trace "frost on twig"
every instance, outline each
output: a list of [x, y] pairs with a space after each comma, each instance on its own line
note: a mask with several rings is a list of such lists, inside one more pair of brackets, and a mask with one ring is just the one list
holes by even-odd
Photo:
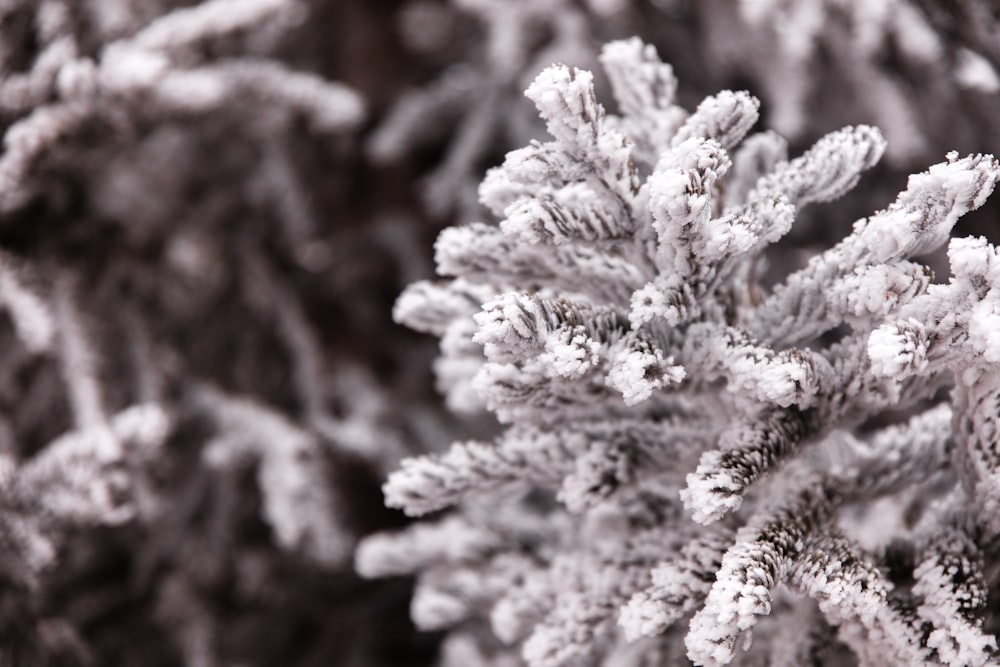
[[[456, 508], [438, 527], [464, 520], [470, 543], [484, 507], [506, 506], [487, 548], [452, 554], [438, 544], [442, 531], [391, 557], [378, 537], [367, 540], [360, 567], [370, 575], [415, 569], [428, 589], [413, 612], [420, 623], [437, 628], [488, 616], [498, 639], [517, 645], [530, 667], [594, 664], [628, 654], [621, 643], [648, 637], [676, 647], [674, 628], [687, 624], [686, 655], [699, 666], [770, 656], [778, 664], [794, 664], [808, 649], [766, 645], [789, 637], [758, 621], [802, 607], [787, 596], [814, 598], [813, 612], [799, 620], [819, 646], [870, 661], [882, 651], [892, 664], [990, 664], [997, 650], [982, 621], [983, 562], [998, 540], [997, 363], [996, 250], [984, 239], [950, 239], [951, 281], [938, 283], [920, 258], [947, 243], [959, 218], [982, 205], [1000, 178], [1000, 166], [991, 155], [953, 155], [915, 175], [890, 206], [856, 222], [848, 237], [773, 283], [763, 281], [760, 268], [793, 225], [808, 225], [812, 207], [828, 206], [851, 190], [888, 148], [879, 130], [862, 124], [830, 133], [790, 160], [785, 142], [774, 133], [748, 134], [757, 121], [758, 103], [749, 93], [723, 91], [688, 113], [676, 105], [676, 80], [651, 47], [631, 39], [606, 46], [602, 56], [620, 117], [598, 103], [593, 74], [560, 64], [544, 70], [527, 90], [553, 138], [511, 152], [482, 182], [480, 199], [499, 219], [446, 229], [438, 239], [436, 260], [444, 282], [412, 285], [397, 302], [396, 319], [443, 339], [439, 381], [451, 400], [469, 390], [508, 427], [496, 440], [459, 442], [442, 454], [407, 459], [383, 487], [388, 504], [414, 515]], [[921, 555], [914, 563], [891, 563], [890, 543]], [[877, 515], [885, 504], [899, 507], [899, 525]], [[746, 652], [755, 633], [765, 647]], [[461, 563], [451, 577], [440, 561]]]
[[29, 458], [19, 461], [12, 455], [18, 443], [7, 441], [0, 463], [5, 481], [0, 499], [0, 530], [5, 535], [4, 574], [20, 584], [37, 585], [41, 574], [57, 562], [64, 538], [74, 527], [124, 524], [147, 513], [149, 507], [143, 486], [145, 472], [162, 457], [162, 447], [173, 430], [174, 416], [165, 406], [151, 403], [133, 405], [108, 415], [103, 398], [104, 389], [98, 376], [99, 353], [80, 317], [77, 300], [69, 288], [69, 277], [61, 276], [52, 303], [38, 293], [30, 292], [9, 272], [3, 278], [7, 285], [5, 295], [21, 337], [33, 353], [49, 351], [57, 355], [73, 415], [73, 427], [41, 448]]
[[122, 126], [121, 118], [159, 122], [213, 113], [226, 114], [241, 106], [236, 101], [256, 100], [258, 109], [267, 109], [268, 122], [243, 120], [252, 131], [275, 132], [294, 116], [306, 117], [312, 126], [327, 133], [356, 126], [365, 112], [360, 95], [342, 84], [328, 82], [312, 74], [293, 71], [275, 62], [247, 57], [201, 62], [191, 57], [202, 47], [258, 27], [263, 21], [287, 22], [302, 9], [287, 0], [210, 0], [195, 6], [177, 9], [135, 29], [131, 36], [110, 38], [94, 56], [85, 55], [76, 40], [68, 12], [50, 25], [52, 45], [38, 56], [28, 90], [15, 93], [12, 80], [0, 87], [0, 98], [14, 97], [8, 104], [23, 114], [5, 130], [0, 166], [0, 212], [10, 216], [43, 190], [38, 174], [44, 174], [54, 159], [66, 159], [58, 149], [89, 128]]
[[[319, 579], [341, 592], [359, 524], [382, 521], [377, 513], [345, 511], [340, 501], [357, 502], [378, 488], [373, 478], [402, 458], [403, 444], [438, 440], [444, 418], [398, 398], [416, 393], [407, 353], [374, 317], [395, 277], [372, 281], [369, 275], [394, 275], [407, 238], [390, 222], [373, 243], [363, 216], [342, 215], [357, 143], [348, 138], [367, 114], [359, 91], [324, 77], [350, 78], [354, 58], [330, 65], [311, 48], [313, 36], [339, 49], [348, 26], [331, 25], [323, 9], [296, 0], [120, 1], [77, 3], [42, 0], [0, 3], [0, 223], [4, 229], [0, 257], [0, 458], [0, 533], [4, 615], [0, 621], [4, 663], [143, 663], [160, 656], [198, 666], [246, 661], [245, 644], [219, 641], [234, 631], [277, 654], [303, 649], [296, 633]], [[360, 340], [402, 379], [391, 391], [351, 344]], [[192, 398], [201, 384], [226, 388], [211, 411]]]
[[591, 42], [599, 20], [594, 11], [567, 0], [459, 0], [441, 5], [429, 3], [408, 5], [399, 15], [399, 31], [418, 57], [434, 51], [446, 51], [453, 60], [451, 48], [458, 47], [462, 55], [429, 84], [407, 90], [397, 97], [369, 140], [367, 150], [376, 164], [399, 164], [427, 145], [440, 145], [444, 156], [420, 180], [420, 193], [426, 211], [437, 217], [451, 214], [474, 215], [478, 208], [476, 193], [483, 158], [499, 147], [505, 148], [525, 142], [537, 132], [537, 123], [528, 110], [511, 102], [519, 99], [525, 83], [543, 67], [555, 61], [580, 65], [593, 61]]
[[221, 435], [205, 449], [204, 457], [208, 465], [220, 468], [235, 466], [245, 462], [257, 466], [259, 483], [263, 499], [262, 513], [275, 533], [276, 541], [285, 548], [298, 551], [322, 564], [336, 564], [347, 558], [354, 543], [337, 520], [337, 504], [324, 474], [323, 453], [317, 438], [261, 405], [242, 399], [235, 399], [208, 387], [200, 390], [195, 398], [202, 410], [218, 424]]

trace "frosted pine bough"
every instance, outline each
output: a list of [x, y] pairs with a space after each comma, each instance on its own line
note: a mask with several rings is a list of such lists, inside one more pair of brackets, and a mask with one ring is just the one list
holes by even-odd
[[[342, 170], [349, 147], [340, 145], [365, 114], [360, 93], [327, 79], [288, 48], [325, 29], [304, 21], [309, 6], [297, 0], [232, 0], [69, 3], [43, 0], [6, 3], [0, 10], [0, 100], [4, 137], [0, 158], [0, 303], [9, 321], [0, 325], [0, 455], [3, 610], [0, 614], [0, 655], [10, 664], [228, 664], [252, 646], [304, 654], [296, 599], [315, 599], [314, 577], [345, 574], [358, 532], [336, 468], [377, 469], [393, 456], [390, 420], [381, 418], [382, 391], [352, 380], [349, 400], [341, 401], [349, 374], [336, 360], [338, 349], [315, 336], [316, 312], [307, 305], [318, 292], [327, 308], [347, 280], [307, 262], [305, 250], [351, 238], [347, 225], [324, 215], [303, 165], [322, 152], [330, 173]], [[362, 295], [351, 285], [350, 319], [361, 320], [371, 295]], [[385, 266], [383, 255], [366, 252], [366, 263]], [[223, 642], [238, 625], [242, 640]]]
[[[482, 183], [480, 197], [501, 221], [446, 229], [437, 242], [437, 268], [450, 282], [413, 284], [397, 303], [397, 320], [442, 338], [439, 383], [453, 409], [489, 408], [509, 427], [493, 442], [459, 442], [444, 454], [407, 460], [384, 486], [388, 504], [417, 516], [455, 505], [458, 511], [400, 534], [372, 537], [358, 550], [358, 570], [369, 576], [420, 572], [412, 615], [425, 628], [454, 627], [444, 653], [444, 664], [517, 664], [516, 653], [531, 667], [591, 665], [699, 664], [995, 664], [997, 613], [988, 611], [989, 591], [996, 588], [1000, 498], [998, 434], [1000, 299], [994, 290], [1000, 259], [986, 239], [948, 239], [956, 220], [985, 202], [1000, 175], [993, 156], [953, 154], [916, 176], [889, 207], [855, 223], [849, 236], [770, 289], [761, 283], [765, 249], [785, 235], [803, 208], [844, 195], [881, 156], [886, 145], [878, 130], [863, 125], [835, 131], [792, 160], [781, 137], [769, 132], [745, 136], [758, 120], [758, 101], [745, 92], [722, 91], [689, 113], [673, 104], [676, 80], [651, 47], [634, 40], [606, 45], [602, 57], [621, 115], [608, 114], [595, 99], [592, 74], [558, 65], [545, 70], [528, 89], [554, 140], [514, 151]], [[916, 258], [947, 244], [952, 276], [940, 284]]]

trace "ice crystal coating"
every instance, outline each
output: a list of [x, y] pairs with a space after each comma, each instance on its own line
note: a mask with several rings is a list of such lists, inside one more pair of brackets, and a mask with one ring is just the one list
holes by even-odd
[[[493, 442], [458, 442], [447, 453], [406, 460], [384, 486], [388, 504], [415, 515], [458, 506], [432, 530], [419, 524], [393, 538], [373, 537], [359, 550], [358, 567], [368, 575], [401, 571], [407, 559], [420, 577], [413, 614], [420, 625], [434, 628], [482, 619], [532, 667], [618, 664], [625, 642], [649, 636], [676, 645], [675, 624], [689, 617], [684, 650], [695, 665], [716, 666], [764, 654], [784, 663], [798, 659], [782, 633], [761, 629], [765, 648], [749, 648], [761, 618], [795, 609], [783, 589], [817, 603], [799, 622], [817, 624], [816, 639], [871, 663], [985, 665], [997, 659], [996, 641], [983, 627], [988, 554], [1000, 544], [997, 415], [997, 251], [984, 238], [950, 240], [952, 278], [939, 284], [917, 259], [945, 245], [958, 218], [982, 205], [1000, 178], [1000, 166], [991, 155], [953, 155], [910, 178], [906, 189], [885, 209], [856, 222], [849, 236], [771, 286], [762, 282], [759, 265], [794, 224], [808, 224], [809, 209], [844, 196], [883, 155], [887, 143], [875, 127], [854, 126], [830, 133], [793, 160], [779, 136], [768, 132], [746, 136], [757, 121], [758, 102], [746, 92], [722, 91], [689, 114], [673, 104], [677, 83], [653, 48], [635, 39], [607, 44], [601, 57], [621, 116], [609, 114], [596, 98], [592, 73], [561, 65], [549, 66], [527, 89], [553, 139], [516, 150], [486, 176], [479, 193], [500, 224], [477, 223], [444, 231], [437, 243], [438, 272], [451, 280], [412, 286], [397, 304], [397, 319], [442, 338], [441, 384], [453, 403], [468, 403], [470, 390], [509, 427]], [[877, 502], [887, 498], [908, 508], [908, 522], [878, 536]], [[889, 543], [919, 555], [911, 564], [890, 564]], [[468, 526], [462, 548], [445, 545], [462, 521]], [[387, 538], [414, 552], [388, 555]]]

